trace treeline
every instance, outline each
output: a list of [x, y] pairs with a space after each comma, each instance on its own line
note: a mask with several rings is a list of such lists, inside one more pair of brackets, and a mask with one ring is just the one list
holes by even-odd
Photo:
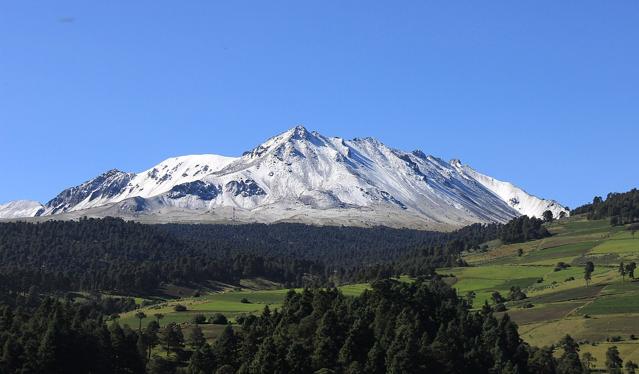
[[[455, 291], [440, 281], [418, 281], [413, 284], [385, 280], [374, 283], [372, 290], [357, 298], [346, 298], [335, 290], [307, 290], [301, 293], [289, 292], [280, 312], [263, 313], [260, 317], [247, 317], [241, 321], [241, 329], [236, 335], [237, 359], [222, 363], [244, 373], [306, 373], [318, 371], [348, 373], [414, 373], [427, 372], [450, 373], [477, 372], [529, 372], [528, 348], [519, 337], [516, 326], [507, 316], [497, 320], [488, 308], [480, 313], [469, 313], [467, 304], [457, 297]], [[192, 359], [190, 367], [205, 372]]]
[[104, 321], [102, 313], [92, 304], [79, 304], [59, 301], [48, 298], [34, 306], [20, 302], [15, 307], [10, 304], [0, 305], [0, 373], [7, 373], [145, 373], [145, 358], [139, 354], [137, 348], [138, 334], [126, 326], [122, 328], [116, 324], [108, 328]]
[[206, 250], [211, 256], [226, 257], [239, 253], [244, 254], [251, 254], [268, 257], [294, 257], [307, 260], [320, 260], [328, 266], [339, 264], [345, 266], [359, 265], [363, 262], [374, 263], [389, 261], [397, 258], [406, 252], [406, 249], [418, 246], [427, 246], [433, 243], [440, 243], [448, 239], [447, 233], [383, 227], [366, 228], [342, 226], [313, 226], [289, 223], [273, 224], [212, 225], [194, 224], [174, 224], [158, 225], [157, 228], [184, 242], [188, 243], [193, 247]]
[[209, 281], [236, 282], [241, 278], [264, 277], [290, 286], [325, 285], [382, 278], [409, 271], [400, 259], [409, 256], [417, 261], [409, 264], [411, 274], [430, 273], [433, 268], [451, 263], [461, 251], [493, 238], [497, 225], [473, 225], [452, 233], [430, 232], [384, 228], [318, 227], [293, 224], [261, 225], [147, 225], [111, 218], [74, 221], [51, 221], [40, 223], [0, 223], [0, 290], [27, 292], [33, 285], [41, 292], [108, 290], [132, 294], [152, 293], [164, 283], [191, 284]]
[[27, 292], [33, 285], [42, 293], [66, 291], [114, 291], [130, 294], [147, 294], [155, 292], [163, 284], [202, 284], [209, 281], [236, 283], [242, 278], [263, 277], [283, 284], [287, 287], [328, 286], [351, 282], [368, 281], [401, 274], [430, 275], [436, 267], [465, 266], [460, 254], [465, 250], [476, 249], [483, 243], [498, 238], [510, 242], [535, 239], [548, 234], [539, 220], [520, 217], [505, 225], [491, 224], [474, 224], [450, 233], [388, 228], [320, 227], [296, 224], [208, 225], [146, 225], [113, 218], [61, 221], [0, 223], [0, 291]]
[[634, 189], [623, 193], [609, 193], [605, 200], [598, 196], [594, 197], [593, 202], [579, 207], [573, 210], [570, 214], [587, 214], [588, 219], [602, 219], [609, 218], [612, 225], [622, 225], [639, 221], [639, 190]]
[[128, 222], [119, 219], [107, 218], [102, 219], [85, 219], [78, 221], [51, 221], [37, 224], [20, 222], [0, 224], [0, 291], [18, 291], [25, 292], [34, 286], [41, 292], [108, 290], [134, 294], [152, 293], [163, 283], [189, 284], [210, 281], [234, 282], [247, 277], [263, 277], [286, 284], [300, 285], [305, 274], [324, 274], [324, 264], [293, 257], [268, 257], [247, 253], [230, 253], [226, 256], [215, 253], [216, 247], [199, 247], [178, 239], [169, 233], [154, 226]]
[[[419, 279], [411, 284], [388, 280], [376, 281], [370, 290], [357, 297], [345, 297], [337, 289], [309, 289], [288, 293], [280, 310], [271, 311], [267, 306], [259, 316], [250, 315], [237, 318], [238, 325], [228, 325], [212, 344], [208, 344], [197, 324], [187, 336], [176, 323], [161, 323], [159, 318], [135, 329], [114, 322], [107, 324], [101, 311], [92, 303], [79, 304], [50, 298], [40, 299], [26, 296], [1, 294], [5, 303], [0, 306], [0, 373], [147, 373], [151, 374], [276, 373], [435, 373], [587, 373], [594, 359], [588, 353], [580, 357], [578, 344], [568, 335], [553, 347], [533, 348], [521, 340], [516, 326], [506, 314], [497, 318], [487, 304], [478, 311], [470, 311], [468, 302], [458, 297], [453, 289], [435, 277], [431, 280]], [[607, 351], [605, 366], [609, 372], [620, 372], [624, 363], [615, 346]], [[638, 367], [630, 361], [624, 364], [629, 371]], [[167, 353], [158, 356], [156, 347]]]
[[430, 275], [436, 267], [463, 265], [459, 254], [466, 250], [479, 248], [480, 244], [498, 237], [501, 225], [497, 224], [473, 224], [449, 233], [379, 227], [375, 228], [340, 227], [320, 227], [297, 224], [281, 224], [271, 225], [258, 224], [254, 225], [165, 225], [160, 228], [175, 234], [181, 239], [203, 248], [219, 248], [214, 253], [248, 253], [286, 258], [293, 257], [323, 263], [325, 285], [367, 281], [405, 274], [417, 275]]
[[516, 243], [539, 239], [550, 236], [551, 235], [547, 229], [543, 226], [544, 220], [533, 217], [531, 218], [525, 215], [510, 221], [501, 227], [499, 231], [499, 238], [505, 243]]

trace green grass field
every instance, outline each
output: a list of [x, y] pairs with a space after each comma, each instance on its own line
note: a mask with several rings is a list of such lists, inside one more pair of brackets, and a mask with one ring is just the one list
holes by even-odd
[[[639, 360], [639, 342], [630, 339], [630, 334], [639, 335], [639, 281], [631, 282], [627, 277], [624, 283], [617, 271], [619, 261], [639, 260], [639, 234], [636, 239], [622, 227], [611, 227], [606, 220], [588, 221], [580, 217], [574, 217], [549, 225], [552, 237], [525, 243], [502, 245], [498, 240], [488, 243], [489, 251], [465, 254], [465, 260], [472, 266], [437, 269], [462, 297], [471, 291], [476, 292], [475, 307], [479, 307], [486, 301], [491, 302], [491, 294], [496, 290], [506, 297], [512, 285], [519, 287], [529, 296], [525, 301], [507, 303], [507, 312], [519, 326], [521, 337], [531, 344], [541, 346], [557, 343], [565, 334], [569, 334], [582, 343], [582, 352], [590, 352], [600, 360], [598, 367], [603, 364], [605, 351], [610, 344], [605, 341], [612, 336], [620, 336], [622, 341], [616, 343], [625, 359]], [[192, 326], [191, 321], [195, 315], [202, 314], [208, 317], [216, 313], [222, 313], [233, 322], [240, 314], [261, 313], [266, 305], [273, 309], [279, 308], [288, 290], [274, 288], [273, 284], [246, 280], [240, 289], [229, 288], [222, 292], [213, 292], [200, 296], [168, 301], [141, 309], [149, 316], [147, 324], [155, 313], [165, 314], [162, 323], [178, 322], [188, 331]], [[370, 284], [355, 284], [339, 287], [346, 296], [360, 295]], [[588, 288], [583, 277], [583, 264], [587, 261], [594, 261], [595, 270]], [[202, 325], [206, 337], [213, 340], [222, 330], [222, 325]], [[137, 328], [136, 310], [121, 315], [120, 322]], [[177, 303], [187, 306], [186, 312], [175, 312], [173, 308]], [[556, 272], [555, 267], [561, 261], [571, 266]], [[401, 277], [402, 281], [410, 281], [409, 277]], [[523, 255], [517, 255], [521, 247]], [[249, 303], [241, 302], [245, 298]]]
[[[164, 315], [160, 323], [168, 323], [173, 322], [183, 324], [189, 324], [197, 314], [202, 314], [208, 318], [216, 313], [223, 313], [232, 323], [238, 315], [261, 313], [267, 305], [272, 309], [280, 308], [288, 289], [262, 290], [255, 290], [243, 289], [241, 290], [232, 290], [216, 293], [211, 293], [197, 297], [193, 297], [169, 301], [122, 314], [119, 320], [119, 324], [126, 324], [137, 328], [139, 322], [135, 315], [139, 310], [143, 312], [149, 317], [143, 321], [143, 326], [152, 319], [154, 314], [160, 313]], [[365, 290], [370, 288], [370, 284], [354, 284], [338, 287], [347, 296], [354, 296], [359, 295]], [[187, 311], [177, 312], [173, 308], [178, 304], [187, 306]], [[246, 299], [249, 303], [243, 303], [241, 299]]]
[[[630, 334], [639, 335], [639, 281], [631, 282], [627, 277], [624, 283], [617, 271], [619, 262], [639, 261], [639, 234], [635, 238], [623, 227], [611, 227], [607, 220], [589, 221], [582, 217], [574, 217], [551, 224], [548, 228], [554, 236], [540, 240], [507, 245], [491, 242], [488, 251], [483, 253], [468, 253], [464, 258], [474, 267], [466, 268], [440, 269], [441, 274], [454, 274], [455, 278], [450, 281], [461, 296], [472, 290], [477, 293], [475, 307], [490, 299], [491, 292], [498, 291], [505, 297], [510, 285], [518, 285], [529, 296], [524, 302], [507, 302], [508, 314], [519, 324], [522, 337], [531, 344], [541, 346], [557, 343], [565, 334], [569, 334], [582, 343], [582, 352], [591, 352], [599, 361], [599, 368], [603, 367], [605, 351], [610, 344], [605, 341], [612, 336], [620, 336], [624, 341], [615, 343], [619, 348], [623, 358], [639, 361], [639, 342], [630, 339]], [[587, 261], [594, 261], [595, 267], [590, 286], [586, 287], [583, 277], [583, 264]], [[559, 261], [572, 265], [562, 271], [553, 271]], [[534, 307], [524, 309], [520, 306], [529, 303]], [[519, 247], [524, 252], [520, 257], [517, 252]]]

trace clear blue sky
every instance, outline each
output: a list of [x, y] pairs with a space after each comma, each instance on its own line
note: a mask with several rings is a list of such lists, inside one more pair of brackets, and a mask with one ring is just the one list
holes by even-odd
[[510, 181], [539, 196], [554, 198], [572, 207], [590, 200], [593, 195], [625, 190], [638, 185], [639, 136], [639, 1], [433, 1], [395, 2], [351, 1], [49, 1], [19, 0], [0, 3], [0, 202], [16, 199], [48, 200], [61, 190], [112, 168], [139, 172], [170, 156], [200, 153], [238, 155], [270, 137], [299, 123], [322, 133], [346, 138], [372, 136], [391, 146], [405, 150], [417, 149], [446, 159], [458, 158], [486, 174]]

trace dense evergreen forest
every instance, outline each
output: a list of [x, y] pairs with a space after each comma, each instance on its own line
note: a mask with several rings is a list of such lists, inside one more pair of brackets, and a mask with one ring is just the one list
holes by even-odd
[[457, 264], [460, 252], [498, 236], [499, 225], [473, 225], [451, 233], [375, 228], [318, 227], [290, 224], [266, 225], [147, 225], [111, 218], [74, 221], [51, 221], [40, 223], [0, 223], [0, 288], [6, 291], [25, 292], [34, 287], [43, 292], [109, 290], [132, 294], [154, 293], [164, 283], [188, 284], [216, 281], [233, 283], [248, 277], [264, 277], [290, 286], [327, 285], [351, 281], [365, 281], [397, 274], [428, 275], [434, 267]]
[[551, 235], [547, 229], [543, 226], [544, 220], [534, 217], [530, 218], [525, 215], [514, 219], [502, 226], [499, 231], [499, 238], [505, 243], [516, 243], [539, 239], [550, 236]]
[[[567, 335], [557, 347], [534, 348], [522, 342], [515, 325], [506, 314], [497, 318], [487, 304], [478, 311], [471, 311], [467, 300], [459, 298], [454, 290], [438, 279], [419, 279], [411, 284], [388, 280], [377, 281], [359, 297], [345, 297], [335, 289], [306, 289], [300, 292], [289, 291], [281, 309], [272, 311], [267, 306], [260, 315], [240, 318], [237, 325], [228, 325], [216, 342], [208, 343], [197, 329], [186, 337], [179, 325], [152, 320], [146, 327], [135, 329], [114, 322], [107, 324], [102, 313], [92, 305], [17, 295], [0, 305], [0, 373], [180, 373], [201, 374], [224, 373], [449, 373], [583, 373], [584, 369], [580, 360], [578, 344]], [[151, 353], [155, 346], [169, 353], [168, 357]]]
[[[378, 228], [316, 227], [293, 224], [263, 225], [146, 225], [112, 218], [63, 221], [0, 223], [0, 373], [237, 373], [305, 373], [317, 371], [331, 373], [492, 372], [554, 372], [566, 360], [554, 358], [549, 349], [534, 349], [521, 342], [515, 325], [505, 316], [497, 319], [487, 305], [479, 312], [470, 312], [468, 301], [457, 297], [454, 290], [439, 280], [435, 267], [465, 265], [460, 254], [490, 240], [523, 241], [547, 235], [541, 220], [522, 217], [505, 224], [472, 225], [450, 233]], [[109, 320], [107, 316], [135, 308], [133, 298], [100, 297], [100, 292], [111, 291], [129, 295], [152, 294], [165, 284], [200, 284], [210, 281], [233, 282], [252, 277], [262, 277], [283, 283], [287, 287], [308, 286], [302, 293], [289, 292], [281, 310], [241, 318], [211, 345], [198, 335], [185, 338], [179, 325], [152, 320], [146, 328], [134, 329]], [[331, 286], [352, 281], [375, 281], [373, 289], [356, 298], [345, 297]], [[386, 278], [405, 273], [420, 279], [412, 284], [400, 283]], [[170, 352], [171, 360], [150, 354], [155, 346]], [[85, 291], [82, 302], [73, 299], [76, 292]]]
[[573, 210], [571, 214], [587, 214], [588, 219], [600, 219], [609, 218], [612, 225], [621, 225], [639, 221], [639, 190], [634, 189], [623, 193], [609, 193], [605, 200], [598, 196], [594, 197], [593, 202], [579, 207]]

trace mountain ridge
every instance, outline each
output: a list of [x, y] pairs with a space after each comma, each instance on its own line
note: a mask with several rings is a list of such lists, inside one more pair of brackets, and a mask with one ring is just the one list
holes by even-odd
[[41, 217], [76, 218], [81, 215], [94, 216], [114, 215], [143, 221], [252, 222], [270, 222], [291, 221], [306, 223], [369, 226], [378, 225], [446, 230], [478, 222], [503, 222], [522, 214], [539, 217], [548, 208], [555, 216], [568, 211], [556, 201], [537, 198], [512, 184], [482, 174], [456, 160], [448, 162], [418, 150], [407, 152], [389, 147], [374, 138], [356, 138], [349, 140], [337, 137], [327, 137], [300, 125], [269, 139], [238, 157], [228, 157], [209, 154], [172, 157], [140, 173], [130, 173], [113, 169], [76, 186], [66, 189], [38, 209], [33, 203], [27, 204], [28, 209], [18, 209], [19, 205], [0, 205], [0, 218]]

